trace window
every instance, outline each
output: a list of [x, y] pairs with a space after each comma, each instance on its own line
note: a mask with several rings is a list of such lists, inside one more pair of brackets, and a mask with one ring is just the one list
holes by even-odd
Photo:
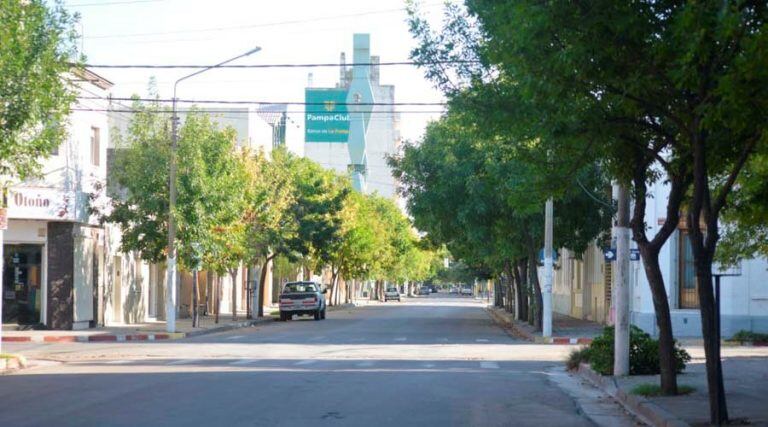
[[679, 300], [679, 308], [684, 309], [692, 309], [699, 308], [698, 287], [698, 281], [695, 274], [695, 267], [691, 241], [688, 230], [684, 229], [680, 229], [678, 243], [678, 266]]
[[100, 166], [100, 129], [95, 127], [91, 127], [91, 136], [90, 140], [91, 156], [91, 162], [93, 166]]

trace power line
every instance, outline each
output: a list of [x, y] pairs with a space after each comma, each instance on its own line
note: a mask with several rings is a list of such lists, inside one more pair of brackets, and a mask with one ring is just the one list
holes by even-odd
[[95, 3], [82, 3], [66, 4], [67, 7], [85, 7], [100, 6], [117, 5], [130, 4], [147, 3], [151, 3], [158, 2], [166, 0], [125, 0], [123, 1], [106, 1]]
[[[325, 106], [325, 102], [316, 102], [278, 101], [259, 101], [237, 100], [204, 100], [182, 99], [177, 99], [176, 103], [213, 104], [256, 105], [286, 105]], [[334, 105], [341, 106], [348, 106], [352, 105], [363, 106], [446, 106], [446, 103], [436, 102], [402, 102], [380, 103], [375, 102], [371, 103], [337, 103]], [[174, 99], [115, 97], [78, 96], [79, 99], [93, 99], [104, 100], [127, 101], [153, 102], [166, 103], [172, 103]]]
[[[138, 113], [148, 113], [152, 114], [156, 113], [161, 114], [172, 114], [172, 111], [168, 110], [152, 110], [130, 109], [120, 109], [98, 108], [100, 109], [82, 108], [77, 107], [70, 110], [75, 111], [113, 112]], [[400, 110], [398, 111], [372, 111], [371, 114], [391, 114], [394, 119], [394, 115], [403, 113], [410, 114], [441, 114], [446, 111], [416, 110]], [[203, 109], [186, 109], [177, 111], [180, 113], [193, 112], [214, 114], [219, 113], [246, 113], [249, 111], [239, 110], [212, 109], [207, 110]], [[306, 111], [285, 111], [289, 114], [304, 114]]]
[[[116, 69], [197, 69], [208, 68], [212, 65], [184, 64], [83, 64], [84, 67], [89, 68]], [[480, 63], [480, 60], [444, 60], [442, 61], [399, 61], [387, 62], [349, 63], [343, 65], [348, 67], [353, 66], [402, 66], [406, 65], [415, 66], [430, 65], [453, 64], [465, 64]], [[298, 64], [229, 64], [216, 67], [217, 68], [249, 69], [256, 68], [308, 68], [331, 67], [339, 67], [343, 64], [335, 63], [300, 63]]]
[[[92, 39], [120, 38], [131, 37], [156, 36], [177, 34], [194, 33], [214, 32], [238, 30], [244, 30], [258, 28], [308, 23], [348, 18], [403, 11], [407, 8], [399, 8], [395, 9], [390, 9], [370, 11], [350, 14], [319, 17], [256, 24], [232, 26], [182, 30], [138, 33], [108, 34], [91, 36], [85, 38]], [[427, 5], [431, 7], [440, 3]], [[131, 0], [137, 2], [143, 1], [141, 0]], [[152, 1], [150, 0], [142, 0], [144, 1]], [[130, 2], [126, 0], [125, 3]]]

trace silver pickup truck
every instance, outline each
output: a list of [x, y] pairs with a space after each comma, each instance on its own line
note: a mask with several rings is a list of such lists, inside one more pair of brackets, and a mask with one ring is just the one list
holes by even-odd
[[314, 282], [289, 282], [284, 287], [279, 297], [280, 317], [281, 321], [291, 320], [294, 315], [313, 315], [315, 320], [325, 319], [326, 313], [326, 306], [325, 295], [328, 291], [321, 285]]

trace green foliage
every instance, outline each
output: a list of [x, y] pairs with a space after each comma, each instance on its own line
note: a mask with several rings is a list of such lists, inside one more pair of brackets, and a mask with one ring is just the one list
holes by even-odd
[[71, 104], [75, 98], [75, 88], [70, 81], [80, 78], [81, 73], [73, 63], [78, 62], [74, 27], [77, 17], [68, 14], [61, 2], [49, 2], [41, 0], [0, 0], [0, 101], [0, 175], [15, 179], [23, 180], [39, 172], [40, 160], [46, 157], [61, 144], [66, 136], [66, 126]]
[[[632, 325], [630, 331], [630, 375], [654, 375], [660, 373], [659, 356], [659, 342], [636, 326]], [[602, 334], [594, 339], [588, 348], [586, 356], [592, 368], [603, 375], [613, 375], [614, 345], [614, 328], [610, 326], [604, 329]], [[674, 351], [675, 366], [678, 373], [682, 372], [691, 358], [687, 351], [676, 345]]]
[[768, 343], [768, 334], [749, 331], [744, 330], [740, 330], [729, 339], [727, 340], [734, 342]]
[[[649, 397], [659, 396], [663, 395], [661, 388], [658, 384], [642, 383], [644, 384], [639, 384], [632, 388], [630, 392], [631, 394], [644, 396]], [[678, 395], [684, 395], [689, 394], [695, 391], [695, 387], [690, 386], [686, 385], [678, 385]]]
[[[194, 244], [201, 245], [203, 267], [220, 274], [237, 265], [243, 257], [245, 229], [240, 221], [245, 204], [244, 189], [247, 178], [244, 162], [235, 150], [234, 130], [230, 128], [220, 129], [207, 115], [191, 112], [180, 130], [177, 153], [177, 204], [173, 214], [177, 225], [177, 249], [181, 267], [188, 270], [194, 269], [197, 256]], [[168, 199], [168, 185], [171, 138], [169, 122], [166, 114], [159, 114], [161, 108], [158, 104], [142, 105], [138, 104], [134, 106], [139, 112], [134, 115], [126, 135], [116, 135], [116, 145], [121, 148], [116, 162], [115, 175], [118, 184], [126, 190], [124, 199], [113, 199], [113, 211], [104, 219], [118, 224], [122, 231], [122, 251], [139, 251], [143, 259], [153, 262], [163, 261], [167, 255]]]
[[571, 350], [566, 360], [566, 369], [570, 371], [578, 370], [581, 363], [589, 363], [589, 347], [581, 347], [576, 349]]

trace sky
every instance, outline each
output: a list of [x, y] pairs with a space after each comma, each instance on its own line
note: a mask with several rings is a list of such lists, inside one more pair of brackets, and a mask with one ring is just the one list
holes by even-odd
[[[64, 4], [70, 11], [79, 13], [82, 48], [88, 64], [214, 64], [238, 55], [258, 46], [262, 50], [234, 63], [243, 64], [338, 63], [340, 51], [346, 52], [347, 62], [351, 62], [353, 32], [371, 33], [371, 54], [380, 56], [382, 62], [407, 61], [415, 42], [408, 31], [404, 0], [128, 0], [65, 0]], [[313, 73], [314, 87], [332, 87], [338, 80], [339, 68], [232, 69], [213, 70], [179, 84], [178, 98], [283, 102], [302, 102], [309, 72]], [[92, 69], [115, 84], [112, 90], [113, 97], [128, 97], [134, 94], [146, 95], [150, 77], [156, 77], [160, 98], [171, 98], [173, 81], [191, 71], [187, 69], [154, 70], [138, 69], [107, 69]], [[381, 84], [395, 84], [396, 102], [443, 102], [443, 97], [424, 77], [423, 70], [407, 66], [381, 66]], [[429, 110], [429, 114], [402, 113], [400, 131], [404, 140], [416, 140], [421, 136], [428, 121], [437, 118], [440, 107], [404, 107], [402, 111]], [[443, 1], [421, 0], [421, 10], [429, 19], [439, 22]], [[294, 123], [303, 124], [303, 106], [290, 106], [289, 117]]]

